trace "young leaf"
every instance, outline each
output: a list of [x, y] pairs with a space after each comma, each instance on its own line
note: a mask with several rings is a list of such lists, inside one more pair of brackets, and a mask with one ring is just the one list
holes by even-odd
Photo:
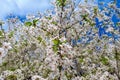
[[8, 36], [9, 38], [13, 37], [14, 33], [14, 31], [11, 31]]
[[39, 42], [40, 44], [42, 40], [41, 36], [40, 35], [37, 39]]
[[102, 55], [101, 59], [100, 59], [103, 64], [106, 65], [109, 63], [107, 58], [103, 56]]
[[3, 34], [2, 30], [1, 32], [0, 30], [0, 36], [4, 35]]
[[33, 22], [33, 26], [35, 27], [39, 19], [34, 19]]
[[53, 44], [52, 48], [54, 52], [57, 52], [58, 50], [58, 46], [54, 45]]
[[57, 0], [57, 5], [61, 7], [61, 6], [64, 7], [66, 2], [66, 0]]
[[30, 22], [25, 22], [25, 26], [29, 26], [27, 27], [32, 26], [32, 23]]
[[54, 39], [53, 41], [54, 45], [59, 45], [60, 44], [60, 40], [58, 39]]
[[52, 24], [57, 25], [57, 22], [53, 21]]
[[3, 35], [3, 31], [0, 31], [0, 38], [1, 38], [5, 37]]

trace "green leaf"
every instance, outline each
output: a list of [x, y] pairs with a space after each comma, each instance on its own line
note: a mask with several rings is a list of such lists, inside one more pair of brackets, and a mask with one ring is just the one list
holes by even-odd
[[95, 23], [91, 23], [90, 21], [90, 26], [93, 26], [91, 27], [95, 26]]
[[25, 40], [21, 43], [22, 45], [23, 46], [27, 46], [28, 44], [27, 40]]
[[85, 0], [86, 4], [88, 1], [89, 0]]
[[34, 71], [35, 67], [33, 66], [29, 69], [32, 71]]
[[91, 54], [92, 52], [93, 54], [93, 51], [89, 49], [86, 51]]
[[2, 47], [2, 42], [0, 42], [0, 47]]
[[54, 52], [57, 52], [59, 48], [59, 45], [63, 43], [59, 41], [61, 40], [57, 39], [54, 39], [53, 42], [54, 43], [53, 47], [52, 47]]
[[71, 80], [72, 78], [72, 74], [66, 71], [65, 72], [65, 76], [66, 76], [68, 80]]
[[11, 71], [15, 71], [17, 69], [14, 67], [10, 67], [9, 70]]
[[44, 69], [43, 72], [42, 76], [44, 77], [42, 78], [47, 78], [52, 71], [49, 69]]
[[107, 49], [107, 45], [104, 45], [104, 49]]
[[120, 53], [115, 53], [118, 54], [114, 56], [115, 59], [119, 61], [120, 61]]
[[33, 22], [33, 26], [37, 26], [36, 25], [39, 20], [40, 19], [34, 19]]
[[0, 20], [0, 26], [1, 26], [6, 23]]
[[5, 80], [17, 80], [17, 76], [15, 75], [10, 75], [6, 77]]
[[27, 27], [32, 26], [32, 23], [30, 22], [25, 22], [25, 26], [29, 26]]
[[100, 60], [104, 65], [107, 65], [109, 63], [107, 58], [103, 56], [102, 56]]
[[13, 52], [18, 53], [18, 52], [17, 48], [13, 48]]
[[57, 0], [57, 5], [61, 7], [61, 6], [64, 7], [66, 2], [66, 0]]
[[0, 30], [0, 39], [3, 39], [4, 37], [4, 35], [3, 30]]
[[109, 67], [108, 72], [113, 73], [115, 73], [115, 68]]
[[50, 36], [51, 35], [49, 31], [48, 33], [47, 31], [46, 36]]
[[57, 22], [53, 21], [52, 24], [57, 25]]
[[117, 21], [116, 26], [120, 26], [120, 22], [118, 22]]
[[0, 31], [0, 37], [3, 37], [3, 31]]
[[46, 45], [46, 44], [44, 40], [43, 39], [42, 43], [45, 47]]
[[35, 19], [34, 18], [33, 23], [37, 23], [39, 19]]
[[83, 58], [79, 58], [79, 62], [81, 63], [84, 62]]
[[13, 37], [14, 33], [14, 31], [11, 31], [8, 36], [9, 38]]
[[3, 62], [2, 65], [3, 66], [5, 67], [8, 63], [9, 62]]
[[54, 45], [59, 45], [60, 44], [60, 40], [58, 39], [54, 39], [53, 41]]
[[37, 45], [34, 43], [32, 43], [31, 46], [30, 50], [34, 51], [35, 50], [37, 49]]
[[96, 6], [94, 9], [94, 14], [97, 15], [98, 8]]
[[88, 14], [85, 14], [83, 15], [80, 16], [84, 18], [88, 17]]
[[41, 36], [40, 36], [38, 38], [37, 36], [37, 40], [39, 41], [40, 44], [42, 40]]
[[57, 52], [58, 50], [58, 46], [54, 45], [53, 44], [52, 48], [54, 52]]
[[49, 20], [51, 20], [53, 18], [51, 17], [45, 17]]

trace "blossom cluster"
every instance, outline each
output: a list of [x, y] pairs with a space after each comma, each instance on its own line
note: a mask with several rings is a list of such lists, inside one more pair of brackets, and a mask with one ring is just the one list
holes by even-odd
[[0, 38], [0, 80], [119, 80], [120, 78], [120, 40], [119, 42], [120, 30], [119, 32], [120, 23], [118, 22], [115, 24], [111, 19], [114, 14], [119, 17], [120, 10], [116, 7], [114, 3], [109, 3], [108, 7], [101, 9], [100, 10], [98, 6], [89, 4], [85, 0], [84, 4], [82, 3], [76, 4], [75, 0], [56, 0], [52, 3], [54, 6], [54, 10], [49, 10], [45, 12], [47, 13], [36, 15], [26, 15], [27, 21], [23, 22], [16, 18], [12, 18], [8, 19], [9, 31], [5, 32], [3, 29], [1, 23]]

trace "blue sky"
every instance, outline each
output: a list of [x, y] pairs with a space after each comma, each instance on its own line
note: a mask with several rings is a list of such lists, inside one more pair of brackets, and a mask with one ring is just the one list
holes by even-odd
[[[26, 14], [35, 13], [38, 11], [42, 12], [46, 11], [46, 10], [51, 8], [52, 5], [49, 3], [54, 0], [0, 0], [0, 11], [1, 9], [0, 14], [0, 19], [5, 19], [6, 17], [7, 16], [11, 13], [18, 16], [25, 16]], [[112, 0], [94, 0], [97, 1], [101, 1], [108, 2]], [[119, 2], [116, 4], [120, 6], [120, 0], [116, 0]], [[78, 0], [76, 0], [78, 1], [80, 0]], [[81, 0], [82, 1], [84, 0]]]
[[[0, 11], [1, 9], [0, 14], [0, 19], [4, 19], [4, 21], [9, 14], [14, 14], [14, 15], [23, 17], [24, 16], [27, 14], [36, 13], [38, 11], [43, 12], [47, 10], [48, 9], [53, 8], [51, 7], [52, 5], [50, 2], [54, 0], [0, 0]], [[79, 1], [84, 1], [82, 0], [76, 0]]]
[[[10, 13], [16, 16], [19, 16], [19, 18], [22, 22], [24, 20], [26, 15], [29, 14], [37, 13], [38, 11], [43, 12], [47, 10], [47, 9], [51, 9], [52, 8], [52, 4], [50, 2], [54, 0], [0, 0], [0, 19], [4, 20], [5, 22], [6, 20], [9, 16], [8, 16]], [[112, 0], [95, 0], [95, 4], [99, 5], [98, 4], [98, 2], [103, 1], [106, 3], [111, 2], [109, 1], [114, 1]], [[120, 0], [117, 0], [117, 5], [120, 9]], [[113, 22], [118, 22], [118, 19], [115, 17], [111, 18], [115, 21]], [[3, 28], [7, 29], [7, 26], [5, 23], [4, 27], [5, 25], [6, 27]], [[81, 2], [84, 0], [77, 0], [78, 2], [81, 1]], [[89, 3], [91, 3], [90, 1]], [[119, 20], [120, 22], [120, 19]]]
[[0, 18], [4, 19], [7, 15], [11, 13], [17, 15], [21, 16], [31, 13], [36, 13], [37, 11], [44, 12], [46, 10], [51, 8], [50, 0], [0, 0], [0, 11], [1, 9], [0, 14]]

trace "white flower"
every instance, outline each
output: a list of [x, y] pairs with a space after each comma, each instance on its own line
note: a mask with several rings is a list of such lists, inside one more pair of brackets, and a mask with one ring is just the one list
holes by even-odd
[[63, 45], [69, 49], [72, 49], [72, 46], [68, 44], [65, 44]]
[[107, 49], [110, 54], [114, 49], [115, 47], [115, 45], [111, 44], [109, 44]]
[[52, 30], [51, 29], [53, 30], [57, 30], [58, 28], [58, 27], [52, 24], [50, 24], [48, 28], [48, 29]]
[[21, 69], [18, 69], [13, 72], [16, 74], [22, 73]]
[[103, 21], [103, 17], [100, 15], [98, 15], [98, 18], [100, 22]]
[[106, 31], [106, 32], [110, 32], [114, 31], [114, 28], [113, 27], [109, 27]]
[[90, 14], [91, 12], [90, 13], [89, 9], [85, 9], [86, 12]]
[[33, 77], [32, 75], [32, 80], [47, 80], [38, 75], [34, 75]]
[[48, 57], [45, 59], [45, 63], [50, 63], [52, 61], [50, 57]]
[[13, 73], [15, 72], [8, 70], [6, 70], [1, 73], [5, 75], [2, 75], [3, 78], [7, 77], [7, 76], [15, 74]]
[[0, 79], [0, 80], [4, 80], [1, 76]]
[[72, 79], [73, 80], [83, 80], [83, 77], [80, 77], [78, 76]]
[[12, 47], [11, 48], [10, 43], [4, 42], [3, 44], [3, 48], [7, 50], [11, 49]]
[[57, 67], [55, 63], [50, 63], [49, 65], [52, 71], [56, 71], [57, 69]]
[[0, 63], [2, 63], [2, 58], [6, 55], [4, 49], [2, 48], [0, 48]]
[[66, 67], [71, 65], [72, 67], [73, 63], [72, 60], [71, 60], [67, 58], [64, 58], [66, 59], [62, 62], [65, 64], [65, 68]]
[[60, 38], [60, 41], [66, 41], [66, 39], [67, 38], [64, 37]]
[[27, 15], [26, 17], [28, 20], [33, 19], [36, 17], [33, 15]]
[[3, 48], [0, 48], [0, 57], [2, 57], [4, 53], [5, 52]]
[[106, 76], [110, 75], [109, 74], [109, 72], [105, 71], [104, 74]]

